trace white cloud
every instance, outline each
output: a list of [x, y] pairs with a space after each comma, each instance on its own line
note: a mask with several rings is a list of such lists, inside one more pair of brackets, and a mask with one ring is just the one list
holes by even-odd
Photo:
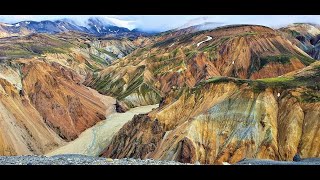
[[112, 22], [118, 26], [125, 27], [131, 30], [135, 28], [135, 21], [130, 21], [122, 20], [112, 17], [104, 17], [110, 20]]
[[21, 21], [29, 21], [34, 20], [32, 21], [51, 20], [57, 20], [65, 18], [68, 18], [74, 21], [78, 24], [84, 26], [86, 25], [86, 21], [91, 17], [97, 17], [104, 18], [110, 21], [116, 25], [121, 27], [125, 27], [126, 28], [131, 29], [135, 28], [135, 21], [129, 20], [123, 20], [118, 18], [122, 16], [110, 15], [61, 15], [13, 15], [10, 16], [6, 15], [1, 15], [0, 17], [0, 21], [8, 23], [15, 23]]

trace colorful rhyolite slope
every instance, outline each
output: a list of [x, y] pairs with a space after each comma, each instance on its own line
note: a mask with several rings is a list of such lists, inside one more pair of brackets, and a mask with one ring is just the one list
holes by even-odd
[[[133, 41], [127, 40], [110, 40], [106, 39], [100, 40], [91, 36], [77, 33], [64, 33], [55, 35], [41, 34], [35, 34], [19, 37], [0, 38], [0, 55], [1, 59], [0, 70], [0, 155], [44, 154], [63, 145], [67, 142], [75, 139], [85, 130], [100, 121], [106, 119], [106, 116], [113, 112], [115, 108], [115, 99], [110, 97], [107, 103], [104, 104], [100, 94], [81, 84], [88, 73], [103, 68], [118, 56], [123, 56], [137, 48], [138, 44]], [[137, 39], [138, 43], [143, 43], [143, 39]]]
[[171, 36], [166, 34], [162, 37], [157, 37], [156, 43], [151, 43], [151, 45], [138, 49], [124, 58], [116, 61], [110, 66], [87, 77], [85, 84], [97, 90], [101, 93], [116, 97], [131, 107], [158, 103], [161, 98], [172, 89], [190, 88], [195, 86], [199, 82], [217, 76], [226, 76], [244, 79], [256, 79], [272, 77], [276, 77], [295, 70], [303, 68], [315, 61], [310, 56], [282, 36], [279, 32], [267, 27], [251, 25], [243, 25], [239, 26], [229, 26], [207, 31], [203, 31], [175, 36]]
[[133, 120], [126, 124], [113, 139], [102, 155], [106, 157], [117, 158], [131, 157], [138, 158], [150, 158], [194, 163], [198, 161], [205, 164], [220, 164], [224, 162], [234, 163], [244, 158], [252, 158], [282, 160], [291, 160], [297, 152], [303, 158], [320, 156], [320, 79], [320, 64], [317, 62], [303, 69], [279, 77], [256, 80], [245, 80], [228, 77], [217, 77], [202, 81], [192, 88], [185, 89], [179, 98], [173, 95], [167, 95], [162, 105], [148, 114], [136, 116]]
[[[303, 43], [308, 47], [315, 43], [316, 32], [315, 28], [293, 26], [287, 27], [291, 30], [275, 30], [267, 27], [254, 25], [236, 25], [202, 31], [187, 29], [166, 32], [152, 37], [140, 37], [133, 40], [98, 37], [84, 33], [68, 31], [56, 34], [31, 34], [19, 37], [0, 38], [0, 155], [46, 154], [69, 153], [84, 153], [114, 158], [132, 157], [139, 158], [169, 159], [183, 162], [217, 164], [225, 162], [234, 163], [244, 158], [259, 158], [279, 160], [290, 160], [297, 153], [304, 157], [319, 157], [320, 117], [319, 90], [320, 64], [314, 60], [315, 56], [299, 44], [301, 38], [292, 36], [292, 27], [312, 43]], [[144, 111], [127, 110], [135, 106]], [[140, 112], [147, 114], [133, 115]], [[137, 106], [154, 105], [143, 107]]]

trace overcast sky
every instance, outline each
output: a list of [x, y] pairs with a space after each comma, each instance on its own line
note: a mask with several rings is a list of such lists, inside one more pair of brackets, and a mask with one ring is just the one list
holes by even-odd
[[[116, 24], [116, 25], [129, 28], [129, 29], [138, 28], [145, 30], [159, 31], [163, 31], [175, 28], [182, 26], [187, 23], [192, 22], [196, 22], [195, 24], [207, 22], [216, 22], [226, 24], [257, 24], [264, 25], [272, 27], [277, 27], [284, 26], [288, 24], [299, 22], [312, 23], [320, 24], [320, 15], [252, 15], [186, 15], [100, 15], [98, 16], [108, 20]], [[85, 23], [89, 17], [93, 17], [98, 15], [32, 15], [0, 15], [0, 21], [7, 23], [15, 23], [20, 21], [29, 20], [37, 21], [46, 20], [56, 20], [66, 18], [72, 19], [76, 22], [81, 25], [85, 25]]]

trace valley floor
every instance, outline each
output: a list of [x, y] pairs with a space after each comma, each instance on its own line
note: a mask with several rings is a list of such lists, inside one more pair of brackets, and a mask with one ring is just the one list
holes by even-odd
[[142, 114], [146, 113], [150, 111], [154, 108], [158, 107], [158, 105], [150, 105], [148, 106], [144, 106], [133, 108], [128, 111], [124, 113], [114, 113], [108, 116], [107, 119], [98, 123], [94, 126], [90, 128], [85, 131], [75, 140], [45, 155], [50, 156], [61, 154], [78, 154], [90, 156], [98, 156], [110, 142], [112, 138], [121, 128], [124, 124], [132, 119], [134, 115], [138, 114]]

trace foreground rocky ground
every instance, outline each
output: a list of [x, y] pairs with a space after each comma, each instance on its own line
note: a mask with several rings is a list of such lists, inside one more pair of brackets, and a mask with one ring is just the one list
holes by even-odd
[[[162, 161], [150, 159], [143, 160], [139, 159], [126, 158], [122, 159], [114, 159], [97, 157], [81, 155], [71, 154], [67, 154], [65, 155], [58, 155], [49, 157], [45, 156], [37, 156], [33, 155], [21, 156], [0, 156], [0, 165], [192, 165], [173, 161]], [[246, 159], [242, 160], [234, 165], [320, 165], [320, 158], [309, 158], [307, 159], [303, 159], [299, 161], [278, 161], [268, 160]], [[200, 165], [198, 162], [194, 165]], [[229, 163], [223, 163], [226, 165]]]
[[78, 155], [73, 155], [69, 154], [71, 155], [58, 155], [50, 157], [42, 156], [0, 156], [0, 165], [183, 165], [185, 164], [173, 161], [160, 161], [149, 159], [145, 160], [124, 158], [125, 159], [115, 159], [95, 157], [90, 156]]
[[250, 159], [246, 159], [238, 162], [236, 165], [320, 165], [320, 158], [307, 158], [299, 161], [280, 161], [266, 160]]

